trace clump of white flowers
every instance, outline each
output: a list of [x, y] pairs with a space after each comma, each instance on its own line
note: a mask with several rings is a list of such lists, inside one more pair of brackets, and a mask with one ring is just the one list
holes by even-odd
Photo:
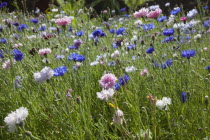
[[49, 67], [45, 67], [39, 72], [34, 73], [34, 77], [35, 81], [39, 83], [43, 83], [45, 81], [49, 79], [54, 75], [54, 71]]
[[156, 106], [160, 109], [164, 109], [164, 107], [166, 111], [167, 110], [167, 106], [171, 104], [171, 98], [165, 97], [163, 97], [162, 100], [157, 100], [156, 102]]
[[137, 70], [137, 68], [133, 66], [129, 66], [125, 68], [125, 71], [128, 73], [133, 72]]
[[117, 49], [116, 51], [113, 51], [115, 52], [111, 54], [111, 56], [112, 58], [117, 57], [121, 56], [120, 55], [120, 53]]
[[8, 127], [9, 129], [8, 131], [12, 133], [15, 132], [16, 128], [17, 130], [17, 125], [21, 125], [19, 126], [23, 125], [24, 121], [28, 115], [28, 111], [27, 108], [23, 107], [21, 107], [15, 111], [10, 113], [7, 117], [5, 117], [4, 121]]

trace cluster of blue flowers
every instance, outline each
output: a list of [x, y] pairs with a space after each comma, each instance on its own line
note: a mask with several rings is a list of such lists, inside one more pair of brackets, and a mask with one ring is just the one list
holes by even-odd
[[81, 62], [85, 60], [85, 56], [83, 55], [78, 54], [76, 53], [72, 53], [72, 54], [68, 56], [68, 60], [71, 61], [77, 61]]
[[118, 82], [116, 82], [114, 88], [115, 90], [119, 90], [121, 86], [123, 86], [128, 83], [128, 82], [130, 79], [131, 78], [127, 75], [122, 75], [124, 76], [121, 76], [118, 78]]

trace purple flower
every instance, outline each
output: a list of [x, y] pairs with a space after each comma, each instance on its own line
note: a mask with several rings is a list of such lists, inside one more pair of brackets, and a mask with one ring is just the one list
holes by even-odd
[[179, 13], [181, 10], [181, 8], [177, 8], [173, 10], [169, 13], [172, 15], [175, 15]]
[[127, 75], [124, 75], [120, 77], [119, 76], [118, 81], [120, 85], [124, 85], [126, 82], [127, 84], [130, 79], [131, 78]]
[[25, 29], [25, 28], [29, 28], [28, 27], [26, 24], [22, 24], [18, 26], [18, 30], [21, 31]]
[[210, 72], [210, 66], [209, 64], [207, 67], [204, 68]]
[[92, 34], [94, 37], [102, 37], [107, 35], [103, 32], [103, 30], [102, 29], [97, 29], [93, 31]]
[[77, 61], [81, 62], [85, 60], [85, 56], [75, 53], [72, 53], [72, 54], [68, 56], [68, 60], [70, 61], [74, 60], [72, 61]]
[[100, 81], [99, 82], [100, 86], [105, 89], [108, 89], [113, 87], [114, 86], [117, 79], [114, 74], [108, 73], [110, 74], [104, 74], [106, 75], [102, 76]]
[[123, 32], [127, 29], [120, 27], [122, 28], [117, 29], [116, 32], [117, 35], [123, 35]]
[[31, 19], [30, 21], [36, 24], [38, 23], [38, 20], [36, 19]]
[[144, 30], [151, 30], [155, 28], [155, 27], [154, 23], [149, 23], [151, 24], [144, 24], [143, 27]]
[[174, 29], [172, 28], [168, 29], [165, 29], [163, 32], [164, 35], [166, 36], [170, 36], [174, 34]]
[[147, 49], [146, 52], [147, 53], [151, 54], [152, 53], [155, 51], [154, 47], [151, 47]]
[[181, 99], [181, 100], [184, 104], [187, 100], [187, 93], [186, 92], [182, 92]]
[[20, 50], [16, 49], [15, 49], [11, 52], [13, 55], [15, 60], [17, 61], [21, 61], [23, 59], [24, 55]]

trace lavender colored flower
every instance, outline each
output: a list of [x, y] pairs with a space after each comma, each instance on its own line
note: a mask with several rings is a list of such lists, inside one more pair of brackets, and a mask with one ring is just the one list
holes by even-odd
[[191, 56], [192, 57], [196, 55], [196, 51], [194, 50], [184, 50], [186, 51], [182, 51], [181, 56], [184, 57], [188, 58], [188, 60]]
[[120, 89], [120, 85], [117, 81], [114, 86], [115, 91], [116, 90], [119, 90]]
[[24, 54], [19, 50], [18, 49], [14, 49], [11, 53], [13, 54], [14, 58], [16, 61], [20, 61], [24, 58]]
[[126, 8], [122, 8], [121, 10], [120, 8], [120, 12], [122, 12], [126, 11]]
[[109, 32], [113, 34], [115, 33], [115, 30], [114, 29], [110, 29]]
[[66, 66], [61, 66], [55, 69], [54, 70], [54, 76], [58, 77], [59, 76], [63, 76], [68, 70]]
[[192, 9], [194, 10], [190, 10], [187, 14], [187, 17], [190, 18], [191, 18], [197, 15], [198, 11], [196, 9]]
[[203, 26], [206, 27], [210, 27], [210, 20], [207, 20], [206, 22], [205, 20]]
[[155, 51], [154, 47], [151, 47], [147, 49], [146, 52], [147, 53], [151, 54], [152, 53]]
[[80, 31], [76, 33], [76, 36], [80, 36], [84, 35], [84, 32], [82, 31]]
[[174, 29], [172, 28], [168, 29], [165, 29], [163, 32], [164, 35], [166, 36], [170, 36], [174, 34]]
[[174, 37], [172, 36], [170, 36], [165, 38], [160, 42], [162, 43], [174, 41]]
[[39, 29], [39, 31], [45, 31], [47, 27], [44, 25], [42, 25]]
[[129, 50], [137, 48], [136, 47], [136, 45], [134, 44], [132, 45], [128, 45], [127, 49], [128, 47], [128, 51]]

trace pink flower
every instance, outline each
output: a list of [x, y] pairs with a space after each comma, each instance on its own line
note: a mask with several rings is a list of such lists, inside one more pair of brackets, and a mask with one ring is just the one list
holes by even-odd
[[208, 48], [206, 47], [202, 49], [205, 51], [208, 51]]
[[106, 75], [102, 76], [101, 80], [99, 82], [102, 88], [107, 89], [112, 88], [115, 84], [115, 82], [117, 79], [114, 74], [109, 74], [111, 73], [107, 74], [104, 74]]
[[104, 10], [103, 13], [106, 14], [107, 12], [107, 10]]
[[71, 19], [68, 17], [64, 17], [66, 18], [60, 18], [55, 20], [55, 23], [62, 26], [65, 26], [71, 23]]
[[181, 17], [180, 20], [182, 21], [186, 21], [187, 17]]
[[145, 69], [139, 73], [141, 74], [139, 75], [144, 76], [146, 75], [150, 72], [146, 69]]
[[6, 70], [10, 68], [11, 64], [10, 59], [7, 60], [3, 63], [2, 68]]
[[162, 12], [162, 10], [161, 9], [157, 9], [154, 11], [148, 12], [150, 13], [146, 16], [149, 18], [157, 18]]
[[140, 9], [137, 13], [137, 11], [133, 14], [135, 18], [139, 18], [147, 16], [149, 10], [147, 8], [144, 8]]
[[52, 52], [51, 49], [47, 48], [43, 49], [40, 49], [38, 52], [39, 55], [43, 56], [51, 53]]

